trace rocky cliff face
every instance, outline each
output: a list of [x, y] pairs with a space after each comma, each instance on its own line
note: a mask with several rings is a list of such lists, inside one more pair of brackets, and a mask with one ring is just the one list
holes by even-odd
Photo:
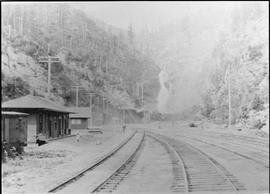
[[[2, 24], [2, 76], [3, 74], [2, 83], [6, 89], [13, 78], [21, 78], [23, 83], [19, 83], [24, 89], [20, 96], [33, 90], [38, 95], [45, 96], [47, 91], [47, 63], [39, 63], [38, 57], [50, 55], [58, 57], [60, 62], [52, 64], [51, 85], [52, 98], [67, 105], [75, 105], [75, 88], [71, 86], [80, 86], [79, 97], [79, 106], [89, 106], [89, 96], [87, 92], [91, 91], [97, 94], [95, 101], [101, 101], [100, 97], [105, 96], [115, 106], [120, 106], [135, 107], [138, 96], [135, 89], [136, 83], [146, 81], [144, 91], [146, 104], [154, 105], [155, 101], [151, 100], [157, 95], [158, 85], [157, 79], [158, 69], [152, 60], [141, 54], [122, 38], [124, 32], [118, 35], [107, 30], [88, 18], [81, 12], [65, 5], [39, 5], [35, 6], [26, 4], [24, 5], [7, 5], [3, 11], [4, 20]], [[15, 91], [4, 89], [2, 92], [2, 100], [18, 97]]]
[[[2, 39], [2, 51], [1, 55], [2, 59], [1, 68], [2, 74], [6, 77], [15, 78], [19, 78], [29, 84], [30, 88], [38, 92], [42, 95], [46, 95], [44, 93], [46, 89], [47, 79], [47, 73], [45, 69], [40, 66], [31, 56], [27, 55], [22, 51], [21, 50], [17, 50], [13, 47], [11, 45], [10, 41], [6, 40], [7, 39]], [[2, 78], [2, 82], [4, 82], [6, 78]], [[2, 100], [7, 100], [7, 98], [5, 98]], [[3, 98], [3, 94], [2, 97]]]

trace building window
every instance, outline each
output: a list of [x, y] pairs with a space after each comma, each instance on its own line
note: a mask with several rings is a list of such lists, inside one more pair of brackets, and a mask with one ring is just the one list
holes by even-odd
[[78, 124], [76, 125], [81, 124], [81, 119], [72, 119], [71, 122], [73, 124]]
[[39, 127], [38, 132], [38, 133], [42, 133], [43, 131], [43, 119], [42, 121], [43, 117], [42, 119], [42, 114], [39, 114], [38, 116], [39, 120], [38, 129]]

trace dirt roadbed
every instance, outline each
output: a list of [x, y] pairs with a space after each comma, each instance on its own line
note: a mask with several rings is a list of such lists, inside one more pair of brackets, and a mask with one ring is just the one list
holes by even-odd
[[61, 182], [84, 168], [99, 157], [108, 152], [114, 147], [121, 143], [125, 138], [129, 136], [132, 131], [128, 131], [125, 133], [107, 130], [105, 130], [103, 134], [95, 133], [81, 132], [81, 136], [79, 142], [76, 141], [76, 136], [71, 137], [54, 141], [39, 147], [35, 145], [32, 145], [25, 147], [25, 152], [22, 156], [23, 159], [17, 158], [15, 160], [10, 159], [5, 163], [2, 164], [2, 185], [3, 193], [46, 193], [54, 185]]

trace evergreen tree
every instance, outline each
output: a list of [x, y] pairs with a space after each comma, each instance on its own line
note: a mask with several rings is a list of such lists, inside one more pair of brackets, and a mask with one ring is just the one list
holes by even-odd
[[134, 41], [134, 34], [132, 24], [130, 24], [128, 30], [128, 40], [130, 45], [133, 45]]

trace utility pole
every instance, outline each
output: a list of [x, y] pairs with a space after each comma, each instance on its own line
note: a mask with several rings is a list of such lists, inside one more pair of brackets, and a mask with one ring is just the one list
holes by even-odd
[[102, 108], [103, 114], [105, 111], [105, 98], [106, 97], [102, 96]]
[[230, 130], [231, 128], [231, 77], [230, 72], [231, 66], [229, 63], [228, 76], [228, 94], [229, 108], [229, 126], [228, 124]]
[[78, 103], [79, 93], [79, 86], [76, 86], [76, 107], [78, 107]]
[[51, 64], [54, 63], [58, 63], [60, 62], [58, 57], [53, 57], [49, 55], [49, 44], [48, 46], [48, 56], [46, 57], [39, 57], [39, 62], [42, 63], [47, 63], [48, 65], [48, 72], [47, 87], [47, 92], [49, 98], [50, 96], [51, 80]]
[[135, 84], [137, 85], [137, 89], [136, 87], [137, 91], [137, 98], [140, 98], [140, 83]]
[[81, 87], [77, 85], [77, 86], [71, 86], [71, 88], [74, 88], [75, 87], [76, 91], [76, 107], [78, 107], [79, 103], [79, 88], [84, 88], [82, 87]]
[[109, 60], [107, 59], [105, 59], [105, 73], [109, 72], [108, 71], [108, 64]]
[[141, 84], [142, 94], [142, 98], [141, 96], [142, 102], [143, 116], [143, 121], [145, 121], [145, 116], [144, 103], [144, 83]]
[[126, 121], [125, 123], [125, 116], [126, 118], [125, 113], [125, 109], [123, 107], [123, 121], [125, 125]]
[[105, 105], [105, 96], [102, 96], [102, 105], [103, 119], [103, 126], [105, 123], [106, 118]]
[[106, 112], [108, 116], [109, 115], [110, 103], [110, 102], [111, 101], [107, 100]]
[[228, 128], [231, 129], [231, 77], [230, 73], [231, 65], [229, 62], [226, 72], [225, 77], [226, 80], [227, 78], [228, 86]]
[[137, 97], [141, 103], [141, 104], [143, 108], [144, 100], [144, 83], [137, 83]]
[[94, 93], [89, 93], [90, 97], [90, 107], [91, 121], [91, 128], [93, 125], [93, 113], [92, 109], [93, 105], [92, 107], [93, 97]]
[[141, 98], [142, 104], [142, 108], [144, 108], [144, 83], [141, 83], [141, 92], [142, 90]]
[[[144, 83], [138, 83], [137, 86], [138, 84], [137, 89], [138, 87], [137, 92], [138, 90], [137, 96], [141, 104], [141, 108], [144, 109], [144, 87]], [[143, 118], [144, 116], [144, 110], [143, 111]]]

